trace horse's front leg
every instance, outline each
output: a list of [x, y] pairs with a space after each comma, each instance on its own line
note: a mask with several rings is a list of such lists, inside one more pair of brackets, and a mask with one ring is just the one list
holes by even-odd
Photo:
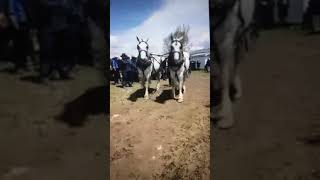
[[183, 96], [182, 90], [184, 86], [183, 72], [179, 73], [178, 80], [179, 78], [179, 93], [178, 102], [180, 103], [184, 101]]
[[215, 114], [213, 114], [214, 118], [218, 120], [217, 124], [219, 128], [229, 128], [233, 126], [234, 122], [233, 112], [232, 107], [232, 102], [230, 96], [231, 73], [234, 66], [235, 59], [234, 52], [235, 47], [231, 46], [222, 46], [219, 53], [221, 57], [223, 60], [221, 63], [221, 74], [220, 78], [221, 82], [221, 102], [220, 107], [216, 107], [218, 108]]
[[156, 88], [156, 92], [158, 92], [160, 88], [160, 84], [161, 74], [160, 71], [157, 76], [157, 83]]
[[231, 89], [231, 94], [230, 92], [232, 100], [235, 101], [241, 98], [242, 94], [242, 90], [240, 77], [239, 72], [238, 66], [235, 66], [235, 69], [234, 78], [232, 82]]
[[144, 79], [142, 70], [138, 69], [138, 77], [140, 82], [141, 88], [143, 88], [144, 90], [145, 86], [145, 79]]
[[144, 97], [145, 99], [149, 99], [149, 78], [146, 78], [145, 85], [145, 93]]
[[170, 84], [172, 88], [172, 98], [175, 99], [176, 99], [175, 91], [176, 89], [176, 84], [175, 75], [174, 71], [173, 71], [169, 69], [170, 74], [169, 72], [170, 77], [169, 75], [169, 83], [170, 81], [169, 85]]

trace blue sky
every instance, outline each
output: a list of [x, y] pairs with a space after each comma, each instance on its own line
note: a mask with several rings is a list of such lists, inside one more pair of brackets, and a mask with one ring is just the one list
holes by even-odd
[[188, 25], [190, 28], [189, 36], [190, 42], [189, 50], [195, 50], [210, 47], [209, 14], [208, 0], [111, 0], [111, 12], [110, 19], [111, 17], [110, 32], [110, 56], [112, 57], [121, 55], [121, 53], [126, 53], [131, 56], [137, 56], [137, 50], [136, 48], [137, 44], [136, 36], [143, 39], [149, 38], [149, 48], [152, 53], [162, 54], [163, 50], [163, 40], [180, 25]]
[[141, 23], [147, 18], [156, 10], [160, 8], [162, 0], [112, 0], [110, 1], [111, 9], [110, 15], [111, 21], [111, 26], [110, 24], [111, 29], [110, 29], [112, 34], [119, 34], [127, 29], [132, 27], [137, 26]]

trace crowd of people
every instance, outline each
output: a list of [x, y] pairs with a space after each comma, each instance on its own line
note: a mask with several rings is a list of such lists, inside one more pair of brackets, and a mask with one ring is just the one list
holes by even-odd
[[[281, 25], [279, 26], [288, 25], [288, 20], [289, 10], [291, 6], [290, 4], [290, 0], [258, 0], [256, 13], [257, 12], [258, 13], [258, 17], [259, 17], [258, 21], [261, 28], [268, 29], [275, 27], [275, 25]], [[314, 25], [315, 15], [320, 17], [320, 1], [318, 0], [308, 0], [310, 1], [305, 1], [306, 4], [304, 4], [303, 11], [302, 24], [304, 28], [308, 28], [312, 30], [314, 30]], [[277, 17], [277, 24], [276, 21], [276, 15]], [[318, 23], [320, 22], [315, 22]]]
[[114, 80], [114, 85], [120, 84], [121, 85], [124, 87], [132, 87], [133, 82], [137, 82], [138, 80], [138, 71], [136, 65], [136, 61], [138, 60], [134, 57], [131, 58], [124, 53], [120, 56], [122, 58], [114, 57], [111, 59], [110, 68], [112, 76], [113, 82]]
[[[40, 82], [46, 82], [50, 79], [58, 78], [59, 79], [68, 79], [72, 78], [72, 71], [76, 63], [85, 63], [90, 64], [91, 57], [90, 50], [90, 36], [85, 6], [86, 0], [61, 0], [39, 1], [28, 1], [29, 5], [23, 0], [0, 0], [0, 58], [12, 61], [15, 67], [11, 70], [14, 73], [19, 73], [22, 71], [28, 71], [27, 64], [27, 58], [31, 59], [39, 65], [39, 78]], [[29, 3], [37, 2], [33, 4]], [[39, 58], [36, 58], [37, 54]]]
[[290, 4], [289, 5], [289, 0], [259, 0], [257, 4], [257, 11], [259, 14], [260, 19], [259, 21], [261, 24], [262, 28], [268, 29], [273, 27], [275, 24], [275, 15], [274, 17], [275, 11], [276, 6], [277, 8], [277, 12], [278, 20], [280, 25], [286, 25], [287, 23], [288, 11]]

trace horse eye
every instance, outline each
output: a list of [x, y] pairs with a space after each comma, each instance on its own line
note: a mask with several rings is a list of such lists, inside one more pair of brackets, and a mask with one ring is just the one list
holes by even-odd
[[147, 45], [146, 49], [150, 48], [148, 47]]

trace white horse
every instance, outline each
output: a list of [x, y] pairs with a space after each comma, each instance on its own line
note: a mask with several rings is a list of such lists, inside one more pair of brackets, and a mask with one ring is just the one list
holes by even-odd
[[[213, 94], [215, 100], [219, 99], [220, 102], [214, 102], [214, 105], [212, 113], [214, 119], [218, 120], [218, 127], [223, 128], [228, 128], [232, 127], [234, 123], [233, 110], [232, 111], [233, 102], [241, 97], [242, 91], [239, 73], [239, 55], [240, 51], [243, 47], [248, 48], [251, 37], [254, 33], [253, 30], [255, 14], [255, 0], [214, 0], [210, 1], [211, 27], [213, 31], [211, 35], [211, 38], [213, 42], [214, 58], [217, 62], [212, 66], [213, 70], [212, 76], [217, 73], [217, 78], [212, 78], [215, 91]], [[218, 99], [217, 91], [221, 95]]]
[[179, 92], [178, 101], [180, 103], [184, 101], [184, 99], [183, 94], [187, 92], [186, 91], [185, 81], [189, 71], [190, 62], [189, 58], [190, 56], [188, 52], [183, 51], [183, 45], [181, 41], [183, 37], [177, 38], [173, 38], [175, 37], [171, 36], [171, 42], [172, 40], [171, 46], [171, 50], [168, 57], [168, 66], [170, 75], [172, 90], [172, 95], [175, 100], [176, 98], [175, 91], [177, 88]]
[[160, 75], [161, 77], [160, 70], [160, 65], [163, 59], [159, 56], [154, 56], [149, 53], [149, 50], [148, 39], [145, 41], [136, 37], [138, 42], [137, 48], [139, 55], [138, 53], [137, 63], [137, 67], [139, 75], [140, 82], [143, 88], [145, 88], [145, 93], [144, 97], [145, 99], [149, 99], [149, 87], [151, 83], [151, 77], [154, 73], [156, 75], [157, 83], [156, 88], [156, 92], [159, 90], [160, 86]]

